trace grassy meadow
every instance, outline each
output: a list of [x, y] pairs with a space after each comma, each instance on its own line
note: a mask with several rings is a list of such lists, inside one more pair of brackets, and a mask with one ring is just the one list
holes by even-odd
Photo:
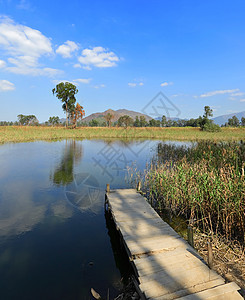
[[89, 139], [94, 138], [139, 138], [151, 139], [172, 140], [186, 141], [209, 140], [219, 141], [240, 140], [245, 137], [245, 128], [222, 128], [222, 132], [214, 132], [216, 133], [202, 131], [198, 128], [188, 127], [181, 128], [171, 127], [167, 128], [151, 127], [142, 128], [132, 127], [126, 129], [124, 128], [113, 127], [109, 128], [105, 127], [83, 127], [75, 129], [67, 129], [63, 127], [21, 126], [0, 126], [0, 143], [17, 142], [28, 142], [38, 140], [51, 140], [77, 138], [81, 139], [85, 138]]

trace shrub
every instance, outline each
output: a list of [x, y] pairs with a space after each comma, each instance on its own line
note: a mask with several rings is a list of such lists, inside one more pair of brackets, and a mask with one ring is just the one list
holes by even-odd
[[221, 130], [220, 126], [212, 122], [209, 122], [205, 124], [204, 125], [202, 130], [204, 131], [211, 132], [220, 132]]

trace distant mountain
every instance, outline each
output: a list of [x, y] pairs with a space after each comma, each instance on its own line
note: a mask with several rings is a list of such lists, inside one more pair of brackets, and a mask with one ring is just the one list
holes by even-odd
[[139, 116], [144, 116], [147, 122], [152, 119], [152, 118], [147, 115], [143, 114], [142, 113], [124, 109], [115, 110], [109, 109], [103, 112], [94, 113], [82, 119], [82, 122], [87, 122], [87, 123], [94, 119], [101, 120], [105, 121], [104, 116], [108, 114], [109, 113], [113, 115], [112, 122], [113, 122], [117, 121], [120, 117], [124, 115], [128, 115], [129, 116], [135, 120], [136, 116], [141, 117]]
[[235, 115], [239, 120], [240, 121], [242, 117], [245, 117], [245, 111], [242, 112], [236, 113], [235, 113], [224, 115], [219, 116], [212, 119], [214, 122], [215, 123], [219, 125], [224, 125], [227, 121], [228, 123], [228, 119], [232, 118]]

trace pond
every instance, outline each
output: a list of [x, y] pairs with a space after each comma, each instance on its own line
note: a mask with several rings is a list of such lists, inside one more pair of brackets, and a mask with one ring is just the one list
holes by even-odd
[[111, 298], [117, 295], [122, 286], [122, 279], [125, 275], [125, 268], [119, 267], [125, 264], [121, 260], [120, 253], [116, 253], [111, 242], [113, 238], [110, 234], [106, 221], [104, 211], [105, 190], [106, 184], [110, 183], [111, 188], [129, 188], [130, 184], [125, 179], [127, 175], [127, 166], [136, 165], [139, 170], [143, 170], [156, 152], [158, 141], [152, 141], [66, 140], [66, 141], [7, 144], [0, 146], [0, 287], [1, 299], [37, 299], [53, 300], [72, 299], [91, 299], [90, 289], [93, 288], [102, 295], [106, 295], [109, 288]]

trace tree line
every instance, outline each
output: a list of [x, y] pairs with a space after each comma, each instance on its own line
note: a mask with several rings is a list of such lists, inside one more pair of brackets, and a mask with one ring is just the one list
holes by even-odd
[[[126, 127], [198, 127], [205, 131], [219, 131], [220, 127], [211, 120], [209, 118], [213, 116], [213, 110], [208, 106], [204, 106], [204, 112], [203, 116], [199, 116], [197, 119], [192, 118], [188, 120], [179, 119], [177, 120], [168, 119], [164, 114], [160, 120], [151, 119], [148, 123], [144, 116], [136, 116], [135, 120], [127, 115], [122, 116], [116, 121], [112, 123], [113, 116], [110, 112], [104, 117], [104, 121], [101, 119], [93, 119], [89, 122], [83, 122], [79, 124], [79, 126], [100, 127], [108, 127], [115, 126], [128, 128]], [[243, 116], [240, 123], [236, 116], [233, 116], [226, 124], [221, 126], [228, 126], [232, 127], [245, 126], [245, 119]]]
[[[109, 113], [102, 118], [98, 119], [93, 119], [88, 122], [81, 121], [81, 120], [77, 122], [77, 127], [118, 127], [180, 127], [199, 127], [203, 130], [217, 130], [217, 125], [213, 123], [214, 122], [208, 118], [212, 115], [212, 110], [208, 107], [206, 107], [206, 111], [202, 117], [200, 115], [197, 119], [192, 118], [188, 120], [178, 119], [180, 120], [174, 120], [168, 119], [164, 114], [160, 120], [152, 119], [148, 122], [144, 116], [136, 116], [135, 120], [127, 115], [122, 116], [116, 121], [112, 123], [113, 115]], [[20, 114], [17, 117], [19, 121], [12, 122], [14, 121], [0, 121], [0, 126], [63, 126], [67, 126], [67, 122], [62, 122], [58, 116], [52, 116], [46, 121], [41, 125], [35, 115], [26, 115]], [[236, 116], [232, 116], [224, 125], [221, 125], [221, 127], [234, 127], [245, 126], [245, 117], [241, 117], [241, 122]], [[68, 125], [69, 123], [69, 116], [68, 118]]]
[[[77, 87], [71, 83], [67, 82], [61, 82], [52, 89], [52, 93], [62, 102], [62, 108], [66, 115], [66, 121], [62, 124], [58, 116], [52, 116], [41, 126], [58, 126], [62, 125], [68, 128], [69, 124], [71, 128], [90, 126], [91, 127], [106, 127], [116, 126], [125, 128], [134, 126], [135, 127], [199, 127], [203, 130], [210, 131], [219, 131], [220, 127], [208, 118], [213, 116], [213, 110], [208, 106], [204, 106], [204, 114], [195, 119], [193, 118], [186, 120], [181, 119], [175, 120], [169, 119], [164, 114], [160, 120], [151, 119], [148, 123], [145, 116], [136, 116], [135, 120], [127, 115], [121, 116], [116, 122], [112, 122], [114, 116], [110, 112], [101, 119], [93, 119], [89, 122], [81, 121], [85, 114], [84, 108], [80, 104], [76, 102], [76, 98], [75, 96], [78, 92]], [[16, 125], [27, 126], [36, 126], [40, 125], [36, 115], [27, 115], [19, 114], [17, 117], [19, 121], [13, 122], [8, 122], [4, 121], [0, 122], [0, 126]], [[245, 126], [245, 117], [241, 118], [240, 122], [235, 115], [231, 118], [227, 120], [229, 121], [222, 126], [228, 127], [228, 126], [232, 127]]]

